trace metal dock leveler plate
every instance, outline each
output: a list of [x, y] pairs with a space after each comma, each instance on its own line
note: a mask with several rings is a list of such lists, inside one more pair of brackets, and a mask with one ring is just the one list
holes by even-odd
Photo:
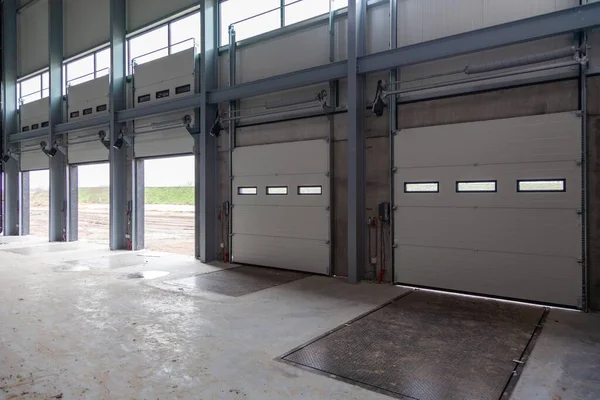
[[501, 398], [512, 377], [517, 363], [522, 357], [544, 315], [544, 309], [536, 306], [421, 291], [414, 291], [315, 340], [281, 357], [283, 361], [394, 397], [424, 400], [496, 400]]

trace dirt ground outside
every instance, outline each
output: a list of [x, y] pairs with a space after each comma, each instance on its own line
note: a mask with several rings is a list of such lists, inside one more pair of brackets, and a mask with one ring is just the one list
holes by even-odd
[[[156, 251], [169, 252], [194, 256], [194, 205], [145, 204], [145, 248]], [[105, 203], [79, 203], [79, 240], [109, 245], [109, 205]], [[30, 225], [30, 234], [35, 236], [48, 237], [48, 192], [32, 193]]]

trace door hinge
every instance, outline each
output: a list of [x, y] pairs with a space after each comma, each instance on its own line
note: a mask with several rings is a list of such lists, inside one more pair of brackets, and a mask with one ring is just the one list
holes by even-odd
[[583, 215], [583, 210], [581, 209], [577, 209], [576, 211], [577, 215]]
[[579, 258], [575, 261], [579, 264], [582, 265], [583, 265], [583, 261], [584, 263], [583, 259]]
[[398, 168], [397, 167], [393, 167], [392, 169], [392, 173], [397, 173]]

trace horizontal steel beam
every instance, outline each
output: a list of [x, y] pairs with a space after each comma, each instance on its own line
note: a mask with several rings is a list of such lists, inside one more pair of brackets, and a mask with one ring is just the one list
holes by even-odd
[[596, 2], [563, 10], [490, 27], [390, 50], [361, 57], [358, 61], [358, 68], [360, 73], [367, 73], [441, 59], [544, 38], [595, 27], [600, 25], [600, 2]]
[[117, 121], [121, 123], [141, 118], [169, 113], [179, 111], [194, 109], [199, 107], [201, 103], [201, 94], [195, 94], [188, 96], [173, 100], [158, 103], [142, 107], [128, 109], [117, 112]]
[[39, 139], [47, 140], [48, 132], [49, 134], [49, 130], [46, 126], [46, 128], [42, 128], [31, 131], [25, 132], [9, 135], [9, 143], [16, 143], [24, 141], [36, 139], [41, 138]]
[[110, 120], [110, 116], [108, 114], [106, 115], [97, 116], [72, 122], [65, 123], [59, 124], [54, 127], [54, 133], [59, 134], [88, 129], [95, 127], [101, 126], [108, 125]]
[[239, 99], [252, 97], [315, 84], [327, 82], [331, 80], [341, 79], [347, 77], [347, 62], [343, 61], [325, 65], [263, 79], [209, 92], [209, 101], [211, 104], [231, 101]]

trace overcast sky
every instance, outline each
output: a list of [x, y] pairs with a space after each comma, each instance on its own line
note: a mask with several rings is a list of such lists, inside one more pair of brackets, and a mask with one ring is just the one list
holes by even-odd
[[[194, 156], [186, 156], [182, 157], [157, 159], [146, 160], [144, 163], [145, 171], [145, 187], [151, 187], [180, 186], [194, 186]], [[78, 167], [79, 187], [107, 187], [109, 184], [109, 168], [108, 163], [82, 166]], [[49, 179], [48, 170], [30, 172], [30, 190], [37, 190], [42, 189], [48, 191], [49, 185]]]

